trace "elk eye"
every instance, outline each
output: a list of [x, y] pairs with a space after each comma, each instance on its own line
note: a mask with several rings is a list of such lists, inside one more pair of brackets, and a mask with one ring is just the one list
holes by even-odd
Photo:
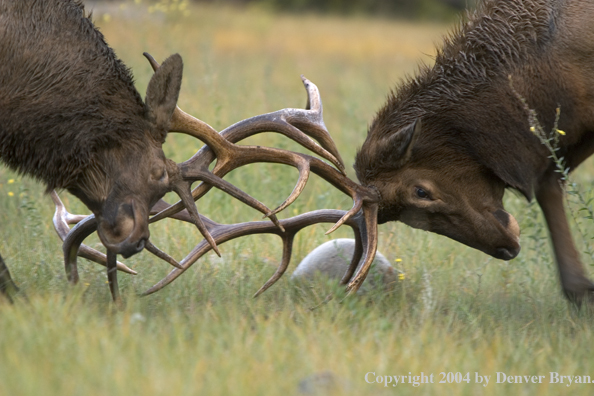
[[425, 199], [430, 199], [430, 196], [428, 192], [421, 188], [416, 187], [416, 194], [418, 198]]
[[163, 182], [167, 176], [167, 172], [165, 168], [164, 167], [159, 169], [154, 169], [151, 176], [153, 180], [161, 182]]
[[165, 180], [167, 176], [167, 172], [164, 168], [159, 179], [160, 182], [161, 180], [161, 182]]

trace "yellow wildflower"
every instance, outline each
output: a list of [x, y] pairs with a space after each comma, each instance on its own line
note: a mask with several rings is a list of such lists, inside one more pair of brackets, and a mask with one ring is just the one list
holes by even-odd
[[13, 197], [14, 196], [14, 192], [10, 191], [9, 193], [8, 191], [8, 196]]
[[397, 258], [396, 260], [395, 258], [395, 262], [402, 262], [402, 259], [401, 258]]
[[557, 133], [558, 133], [563, 136], [567, 135], [566, 134], [563, 130], [557, 129]]
[[404, 273], [400, 273], [398, 276], [398, 279], [401, 281], [405, 279], [405, 275]]
[[530, 129], [531, 132], [535, 132], [535, 127], [533, 126], [531, 126]]
[[8, 184], [12, 184], [16, 181], [13, 179], [9, 179], [8, 182]]

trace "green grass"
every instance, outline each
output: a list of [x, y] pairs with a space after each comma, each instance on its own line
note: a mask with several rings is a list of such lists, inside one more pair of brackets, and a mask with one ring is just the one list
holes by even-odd
[[[506, 195], [506, 208], [516, 216], [522, 228], [522, 253], [512, 262], [499, 261], [445, 238], [394, 223], [381, 226], [379, 249], [407, 275], [391, 292], [374, 291], [365, 296], [345, 298], [342, 289], [324, 281], [311, 288], [291, 284], [286, 276], [257, 300], [250, 297], [272, 274], [281, 254], [280, 242], [273, 236], [246, 237], [221, 246], [222, 260], [209, 254], [166, 289], [143, 299], [135, 296], [167, 274], [170, 267], [144, 252], [125, 262], [140, 273], [138, 277], [119, 275], [126, 306], [121, 312], [112, 308], [103, 268], [80, 259], [81, 283], [73, 288], [66, 283], [59, 241], [51, 226], [53, 207], [40, 184], [4, 169], [0, 169], [0, 250], [25, 295], [13, 305], [0, 302], [0, 395], [263, 395], [299, 395], [300, 383], [313, 375], [330, 375], [336, 385], [319, 394], [375, 395], [380, 394], [591, 394], [590, 385], [548, 384], [549, 372], [594, 376], [594, 360], [589, 349], [594, 340], [591, 314], [571, 308], [561, 295], [543, 220], [537, 204], [528, 204], [515, 194]], [[286, 107], [303, 107], [306, 97], [298, 75], [304, 74], [320, 87], [327, 124], [350, 170], [356, 149], [364, 140], [367, 125], [395, 82], [407, 73], [413, 73], [419, 57], [426, 59], [447, 27], [365, 19], [277, 16], [258, 9], [191, 7], [188, 18], [174, 12], [149, 14], [143, 6], [129, 3], [126, 8], [97, 9], [94, 17], [119, 56], [132, 68], [142, 93], [152, 73], [141, 52], [150, 51], [159, 61], [177, 51], [183, 56], [185, 65], [180, 107], [220, 129], [241, 119]], [[228, 179], [274, 208], [290, 193], [297, 175], [295, 169], [269, 165], [252, 165], [233, 172]], [[180, 260], [199, 240], [198, 232], [190, 226], [164, 220], [152, 228], [152, 241]], [[320, 208], [350, 208], [351, 202], [317, 177], [312, 177], [304, 195], [280, 217]], [[198, 203], [201, 212], [220, 222], [258, 220], [262, 216], [214, 190]], [[392, 388], [364, 382], [368, 372], [384, 375], [433, 374], [437, 383], [441, 372], [470, 373], [471, 383], [407, 385]], [[295, 244], [293, 266], [313, 248], [332, 238], [350, 236], [347, 228], [325, 237], [326, 225], [302, 230]], [[188, 158], [201, 146], [188, 137], [171, 135], [164, 149], [177, 162]], [[582, 250], [590, 249], [594, 227], [579, 203], [573, 211], [583, 235], [574, 234]], [[496, 372], [514, 375], [546, 375], [545, 384], [495, 384]], [[252, 143], [298, 150], [292, 142], [271, 133], [248, 140]], [[592, 162], [586, 163], [572, 178], [584, 192], [592, 186]], [[72, 213], [89, 213], [79, 202], [63, 193], [66, 205]], [[488, 387], [474, 384], [475, 373], [492, 376]], [[96, 237], [86, 243], [101, 248]], [[590, 265], [593, 257], [584, 255], [584, 262]], [[592, 193], [583, 192], [586, 202]]]

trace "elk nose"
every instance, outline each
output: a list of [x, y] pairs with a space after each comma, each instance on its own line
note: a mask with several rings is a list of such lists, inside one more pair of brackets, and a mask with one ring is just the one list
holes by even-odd
[[144, 238], [140, 240], [137, 245], [137, 252], [138, 252], [142, 251], [145, 247], [147, 241]]
[[118, 245], [117, 248], [118, 253], [121, 254], [124, 258], [128, 258], [133, 255], [143, 250], [146, 246], [147, 238], [141, 238], [138, 242], [134, 243], [124, 242]]
[[519, 254], [520, 248], [514, 248], [510, 249], [501, 247], [497, 248], [495, 252], [494, 257], [499, 259], [508, 261], [514, 258]]

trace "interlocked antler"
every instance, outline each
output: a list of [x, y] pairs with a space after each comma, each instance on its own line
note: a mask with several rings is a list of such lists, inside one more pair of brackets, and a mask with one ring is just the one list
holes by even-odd
[[[171, 131], [189, 134], [208, 144], [187, 161], [168, 171], [172, 176], [172, 188], [181, 197], [181, 201], [171, 206], [161, 201], [152, 209], [159, 212], [150, 219], [153, 223], [169, 216], [196, 224], [205, 238], [179, 263], [152, 245], [147, 243], [148, 250], [176, 267], [168, 276], [145, 293], [153, 293], [173, 281], [203, 255], [211, 249], [218, 253], [217, 244], [245, 235], [268, 233], [279, 235], [284, 242], [283, 259], [275, 274], [256, 294], [260, 294], [278, 280], [285, 271], [289, 263], [294, 235], [303, 228], [309, 225], [322, 222], [337, 222], [328, 233], [345, 223], [355, 230], [357, 246], [352, 263], [342, 282], [346, 283], [350, 280], [361, 257], [365, 252], [365, 259], [358, 272], [348, 285], [348, 291], [356, 291], [364, 280], [375, 255], [377, 244], [377, 195], [375, 191], [357, 184], [346, 177], [342, 160], [323, 122], [321, 100], [316, 86], [302, 76], [308, 95], [307, 109], [285, 109], [247, 119], [231, 126], [219, 134], [212, 127], [177, 108], [171, 122]], [[271, 210], [255, 199], [222, 179], [231, 170], [256, 162], [280, 163], [296, 167], [299, 171], [299, 179], [292, 193], [278, 208]], [[348, 212], [332, 210], [315, 211], [280, 221], [274, 215], [290, 205], [301, 193], [311, 172], [315, 173], [354, 199], [354, 205]], [[216, 223], [198, 213], [194, 202], [206, 194], [213, 185], [265, 214], [273, 222], [255, 222], [226, 225]], [[234, 144], [252, 135], [266, 131], [282, 133], [332, 163], [336, 168], [313, 156], [268, 147], [254, 146], [238, 146]], [[76, 266], [76, 255], [83, 240], [95, 230], [94, 219], [85, 219], [70, 231], [64, 242], [66, 268]], [[151, 56], [145, 53], [154, 69], [159, 67]], [[193, 181], [203, 182], [190, 192], [190, 187]], [[213, 170], [209, 172], [209, 165], [216, 157], [217, 163]], [[113, 282], [116, 286], [115, 271], [112, 271]], [[111, 260], [115, 263], [115, 255]]]
[[[205, 217], [202, 218], [218, 245], [241, 236], [259, 234], [272, 234], [277, 235], [283, 240], [283, 254], [282, 259], [275, 273], [253, 296], [256, 297], [273, 285], [285, 272], [290, 262], [294, 237], [302, 229], [310, 225], [321, 223], [334, 223], [344, 218], [347, 213], [346, 211], [325, 209], [310, 212], [280, 221], [284, 231], [266, 221], [231, 224], [218, 224]], [[364, 262], [356, 276], [348, 285], [348, 291], [357, 291], [366, 276], [370, 266], [374, 259], [377, 246], [377, 228], [370, 228], [363, 212], [359, 212], [356, 216], [349, 217], [344, 222], [354, 230], [356, 244], [355, 251], [349, 267], [340, 284], [347, 284], [351, 278], [364, 253], [365, 257]], [[166, 277], [143, 293], [143, 295], [151, 294], [165, 287], [176, 279], [212, 248], [203, 239], [180, 263], [183, 269], [174, 269]]]

